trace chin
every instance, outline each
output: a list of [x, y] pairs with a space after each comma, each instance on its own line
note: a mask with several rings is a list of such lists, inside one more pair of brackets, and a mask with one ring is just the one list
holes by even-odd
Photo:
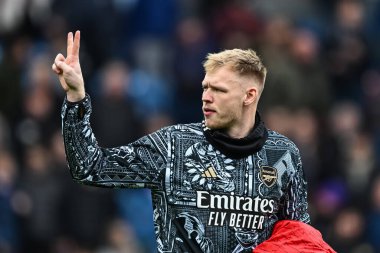
[[206, 119], [205, 122], [206, 127], [211, 128], [209, 129], [213, 129], [214, 128], [212, 123], [210, 122]]
[[211, 122], [207, 120], [205, 120], [205, 124], [207, 128], [208, 126], [208, 128], [213, 130], [218, 129], [220, 129], [224, 127], [220, 124], [213, 122]]

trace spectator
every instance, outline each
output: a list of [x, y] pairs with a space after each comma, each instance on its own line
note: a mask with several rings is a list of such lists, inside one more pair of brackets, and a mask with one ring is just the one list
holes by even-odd
[[0, 252], [9, 253], [17, 252], [18, 248], [17, 246], [21, 240], [18, 235], [19, 234], [17, 216], [16, 218], [15, 212], [12, 206], [12, 198], [14, 198], [16, 187], [16, 179], [18, 171], [18, 166], [15, 159], [14, 155], [10, 151], [0, 147]]

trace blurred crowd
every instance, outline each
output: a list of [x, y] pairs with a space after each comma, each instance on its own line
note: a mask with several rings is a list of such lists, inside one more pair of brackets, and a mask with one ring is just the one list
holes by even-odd
[[380, 148], [380, 0], [373, 0], [106, 0], [0, 0], [0, 253], [101, 253], [156, 252], [149, 190], [106, 189], [82, 186], [73, 182], [66, 165], [60, 125], [60, 109], [64, 94], [50, 68], [56, 53], [66, 53], [66, 36], [69, 31], [80, 30], [82, 36], [80, 56], [87, 91], [91, 96], [94, 106], [92, 124], [100, 145], [107, 147], [123, 145], [168, 124], [195, 122], [202, 120], [201, 101], [201, 83], [204, 73], [201, 64], [207, 53], [229, 48], [253, 48], [259, 53], [268, 69], [268, 76], [259, 109], [268, 127], [288, 136], [299, 146], [309, 187], [309, 208], [313, 226], [321, 231], [325, 240], [340, 253], [380, 253], [380, 174], [379, 166]]

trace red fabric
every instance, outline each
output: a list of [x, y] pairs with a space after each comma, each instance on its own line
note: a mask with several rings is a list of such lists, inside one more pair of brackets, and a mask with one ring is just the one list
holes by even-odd
[[336, 253], [323, 239], [321, 233], [317, 230], [311, 226], [302, 222], [298, 221], [287, 220], [283, 220], [275, 223], [274, 229], [270, 238], [259, 245], [253, 250], [253, 253], [299, 253]]

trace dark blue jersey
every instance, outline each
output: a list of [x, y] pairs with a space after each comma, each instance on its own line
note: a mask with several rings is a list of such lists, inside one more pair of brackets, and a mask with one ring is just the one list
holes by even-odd
[[83, 101], [76, 103], [63, 102], [62, 119], [63, 134], [68, 164], [74, 180], [84, 184], [107, 187], [132, 188], [150, 188], [152, 193], [153, 213], [158, 252], [218, 252], [222, 253], [241, 252], [251, 252], [256, 246], [270, 237], [275, 222], [284, 219], [297, 220], [308, 223], [306, 182], [304, 178], [301, 160], [298, 148], [288, 138], [273, 131], [268, 131], [268, 137], [260, 150], [245, 157], [236, 159], [227, 157], [206, 140], [202, 123], [182, 124], [166, 127], [124, 146], [115, 148], [105, 148], [99, 147], [90, 125], [91, 104], [88, 94]]

